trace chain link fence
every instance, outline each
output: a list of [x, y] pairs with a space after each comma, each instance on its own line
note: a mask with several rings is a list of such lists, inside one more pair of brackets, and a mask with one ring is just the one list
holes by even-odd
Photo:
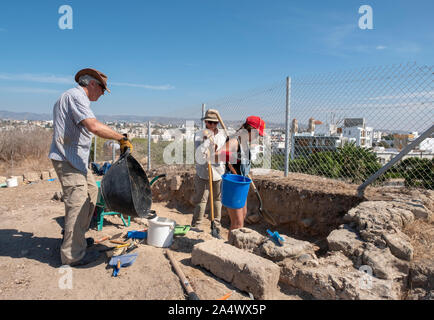
[[[290, 111], [292, 126], [289, 171], [322, 176], [359, 184], [364, 181], [397, 155], [405, 147], [433, 125], [434, 105], [433, 67], [406, 64], [310, 76], [292, 78]], [[403, 161], [397, 163], [377, 180], [377, 184], [390, 180], [414, 187], [433, 188], [434, 174], [433, 167], [434, 139], [430, 136], [403, 157]]]
[[[366, 68], [349, 71], [290, 77], [265, 88], [254, 89], [235, 95], [183, 109], [183, 118], [194, 122], [196, 131], [202, 127], [201, 117], [207, 109], [218, 109], [230, 134], [239, 129], [247, 117], [253, 115], [260, 116], [266, 123], [266, 136], [257, 144], [251, 146], [253, 167], [300, 173], [336, 179], [359, 185], [395, 157], [408, 145], [432, 126], [434, 117], [434, 99], [433, 66], [422, 66], [412, 63], [408, 64]], [[431, 134], [376, 180], [374, 184], [403, 184], [410, 187], [434, 188], [434, 138]], [[171, 128], [152, 123], [151, 165], [164, 165], [163, 154], [171, 139], [163, 140], [161, 136], [168, 135], [177, 127], [185, 132], [185, 126], [175, 125]], [[147, 138], [137, 141], [136, 153], [147, 159]], [[185, 144], [183, 158], [187, 159]]]

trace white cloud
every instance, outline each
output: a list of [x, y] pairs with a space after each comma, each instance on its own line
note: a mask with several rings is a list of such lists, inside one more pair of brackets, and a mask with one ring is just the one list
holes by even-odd
[[69, 84], [74, 83], [72, 79], [68, 77], [61, 77], [50, 74], [16, 74], [0, 73], [0, 79], [3, 80], [20, 81], [29, 82], [46, 83], [65, 84]]
[[380, 96], [367, 99], [373, 101], [378, 100], [393, 100], [397, 99], [416, 98], [422, 97], [425, 98], [434, 98], [434, 91], [420, 91], [422, 92], [408, 93], [404, 93], [396, 95], [382, 96]]
[[375, 48], [378, 50], [383, 50], [387, 48], [387, 47], [383, 45], [380, 45]]
[[[43, 83], [54, 84], [66, 84], [70, 85], [75, 84], [73, 77], [65, 76], [59, 76], [51, 74], [29, 74], [31, 73], [18, 74], [0, 73], [0, 80], [18, 81], [27, 82]], [[170, 85], [153, 85], [132, 83], [114, 82], [109, 81], [108, 85], [109, 85], [139, 88], [150, 90], [170, 90], [175, 88]]]
[[53, 94], [57, 94], [61, 92], [62, 91], [57, 90], [42, 88], [19, 87], [18, 87], [0, 87], [0, 90], [3, 91], [11, 92], [16, 93], [34, 93]]
[[112, 82], [108, 84], [110, 85], [119, 86], [129, 87], [133, 87], [146, 89], [153, 90], [170, 90], [174, 89], [174, 87], [170, 85], [152, 85], [140, 84], [128, 83], [116, 82]]
[[356, 26], [353, 24], [344, 24], [346, 25], [336, 26], [334, 27], [330, 30], [328, 30], [328, 34], [324, 37], [325, 42], [329, 47], [334, 48], [338, 48], [344, 45], [347, 39], [349, 39], [351, 34], [357, 30]]

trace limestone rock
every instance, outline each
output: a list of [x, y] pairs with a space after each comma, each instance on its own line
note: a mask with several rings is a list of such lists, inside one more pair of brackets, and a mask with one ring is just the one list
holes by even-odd
[[393, 281], [379, 279], [370, 276], [354, 268], [351, 261], [340, 252], [332, 252], [329, 256], [319, 259], [317, 266], [310, 266], [293, 260], [287, 259], [279, 263], [281, 267], [281, 281], [306, 292], [318, 299], [336, 300], [334, 299], [358, 300], [367, 299], [371, 300], [388, 299], [399, 299], [400, 292], [398, 287], [394, 285]]
[[373, 274], [377, 278], [389, 280], [390, 279], [394, 280], [397, 279], [404, 279], [408, 276], [409, 270], [409, 264], [406, 262], [397, 258], [391, 253], [389, 248], [381, 249], [374, 246], [369, 243], [362, 255], [362, 263], [372, 268]]
[[414, 251], [410, 241], [409, 237], [400, 231], [393, 233], [384, 233], [383, 236], [392, 254], [396, 257], [404, 260], [411, 261], [413, 257], [413, 253]]
[[387, 231], [401, 229], [410, 223], [414, 221], [414, 214], [406, 207], [401, 203], [394, 201], [368, 201], [360, 203], [357, 207], [350, 210], [344, 217], [344, 221], [349, 224], [353, 222], [360, 234], [361, 239], [374, 244], [379, 247], [385, 248], [387, 245], [382, 235]]
[[415, 288], [421, 288], [428, 291], [434, 290], [434, 258], [427, 260], [423, 260], [412, 263], [410, 270], [410, 287]]
[[39, 174], [36, 172], [28, 172], [24, 174], [24, 179], [25, 181], [30, 182], [39, 181], [40, 179], [40, 174]]
[[209, 240], [195, 245], [192, 252], [191, 261], [194, 265], [200, 265], [218, 277], [230, 283], [237, 288], [246, 292], [252, 293], [255, 299], [273, 299], [277, 290], [277, 286], [280, 275], [280, 270], [278, 266], [272, 262], [268, 260], [225, 243], [220, 240]]
[[48, 180], [50, 177], [50, 173], [47, 171], [43, 171], [41, 174], [41, 179], [44, 180]]
[[329, 246], [329, 250], [334, 251], [341, 251], [348, 257], [354, 255], [356, 250], [363, 244], [356, 232], [346, 225], [341, 229], [337, 229], [331, 232], [327, 238], [328, 246]]
[[285, 235], [281, 235], [285, 240], [282, 246], [276, 245], [274, 241], [268, 238], [266, 238], [265, 242], [261, 245], [260, 249], [261, 255], [273, 261], [280, 261], [286, 258], [293, 258], [298, 257], [304, 254], [309, 254], [315, 256], [315, 251], [316, 247], [309, 242], [299, 240], [289, 237]]
[[267, 238], [256, 231], [248, 228], [241, 228], [230, 231], [229, 236], [228, 243], [238, 248], [259, 254], [260, 250], [259, 249], [262, 244]]
[[230, 234], [228, 243], [236, 247], [259, 255], [273, 261], [280, 261], [286, 258], [295, 258], [304, 254], [315, 256], [315, 251], [317, 247], [307, 241], [303, 241], [292, 238], [285, 235], [281, 235], [285, 240], [282, 246], [277, 245], [275, 242], [268, 237], [262, 235], [256, 231], [248, 228], [242, 228], [240, 229], [232, 230]]

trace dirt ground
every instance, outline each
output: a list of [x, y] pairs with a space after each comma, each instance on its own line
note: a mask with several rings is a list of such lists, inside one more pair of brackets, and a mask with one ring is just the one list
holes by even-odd
[[[104, 254], [95, 262], [87, 266], [77, 267], [66, 270], [61, 267], [59, 250], [61, 243], [61, 234], [64, 212], [64, 202], [51, 200], [55, 191], [61, 191], [60, 183], [56, 179], [54, 182], [42, 181], [32, 184], [0, 189], [0, 268], [2, 272], [0, 279], [0, 299], [102, 299], [125, 300], [132, 299], [155, 300], [185, 300], [187, 296], [165, 253], [165, 249], [142, 244], [134, 252], [139, 254], [134, 264], [127, 268], [122, 268], [118, 277], [112, 277], [112, 268], [108, 267], [109, 259]], [[191, 249], [194, 244], [212, 238], [210, 234], [210, 224], [207, 220], [202, 232], [192, 230], [182, 237], [176, 237], [172, 246], [173, 254], [199, 297], [204, 300], [215, 300], [232, 291], [234, 292], [228, 300], [250, 300], [249, 294], [242, 292], [203, 269], [191, 264]], [[142, 230], [147, 227], [147, 219], [133, 219], [129, 227], [124, 227], [120, 218], [116, 216], [106, 217], [102, 232], [97, 230], [94, 224], [87, 236], [99, 239], [107, 235], [113, 235], [121, 232], [125, 234], [130, 230]], [[187, 225], [191, 223], [192, 213], [181, 213], [175, 209], [170, 209], [163, 203], [153, 203], [152, 208], [159, 216], [173, 219], [180, 225]], [[280, 286], [276, 292], [276, 299], [287, 300], [309, 299], [292, 288]], [[94, 245], [90, 250], [100, 250], [109, 246], [115, 246], [106, 240], [103, 244]], [[228, 221], [223, 219], [223, 238], [228, 239]]]

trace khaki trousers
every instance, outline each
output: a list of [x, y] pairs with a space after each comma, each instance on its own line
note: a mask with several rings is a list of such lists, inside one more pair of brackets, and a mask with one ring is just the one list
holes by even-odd
[[[195, 210], [193, 215], [192, 226], [199, 226], [203, 222], [203, 218], [205, 213], [206, 206], [209, 200], [209, 180], [202, 179], [197, 175], [195, 175], [194, 179], [195, 195], [193, 199], [195, 204]], [[220, 227], [222, 205], [221, 200], [221, 180], [213, 181], [212, 187], [213, 189], [214, 215], [214, 219], [216, 227]]]
[[93, 176], [90, 170], [86, 174], [73, 167], [66, 161], [60, 161], [52, 160], [53, 166], [56, 172], [62, 186], [65, 209], [64, 238], [60, 251], [62, 264], [69, 264], [81, 260], [84, 256], [86, 252], [87, 242], [86, 244], [85, 234], [88, 230], [93, 215], [98, 193], [98, 189]]

